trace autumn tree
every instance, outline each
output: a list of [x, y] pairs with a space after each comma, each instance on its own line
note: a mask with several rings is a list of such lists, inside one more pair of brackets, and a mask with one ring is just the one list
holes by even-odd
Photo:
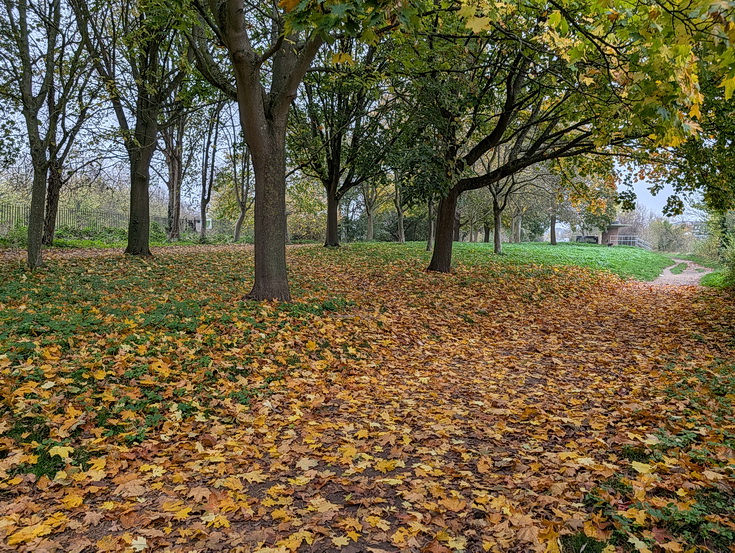
[[377, 45], [365, 45], [353, 38], [344, 38], [321, 50], [315, 62], [316, 67], [306, 75], [303, 85], [303, 94], [297, 99], [290, 119], [289, 148], [292, 161], [305, 174], [319, 180], [324, 188], [327, 199], [327, 224], [325, 246], [339, 246], [338, 223], [339, 202], [346, 192], [384, 173], [383, 162], [395, 138], [389, 138], [386, 118], [389, 107], [379, 75], [385, 62]]
[[[672, 24], [661, 11], [623, 5], [553, 6], [492, 4], [479, 7], [463, 6], [458, 20], [450, 17], [436, 18], [427, 32], [434, 36], [430, 53], [427, 42], [415, 41], [408, 46], [417, 51], [412, 60], [432, 59], [430, 68], [414, 61], [411, 70], [413, 88], [434, 90], [433, 94], [419, 93], [424, 103], [434, 107], [424, 126], [442, 143], [434, 157], [444, 167], [434, 252], [429, 269], [444, 272], [451, 270], [452, 233], [457, 202], [462, 193], [498, 182], [540, 162], [606, 150], [609, 145], [623, 144], [651, 135], [668, 142], [695, 130], [689, 114], [701, 100], [696, 84], [696, 60], [687, 32], [697, 33], [696, 25]], [[503, 162], [488, 170], [479, 162], [500, 147], [510, 151]], [[665, 40], [677, 43], [678, 56], [666, 54]], [[657, 75], [665, 85], [657, 85], [650, 75]], [[649, 34], [651, 27], [661, 28], [655, 37]], [[625, 17], [625, 27], [616, 22]], [[465, 30], [461, 17], [472, 31]]]
[[187, 73], [186, 65], [181, 63], [183, 48], [177, 42], [178, 36], [174, 25], [176, 21], [164, 5], [145, 0], [121, 0], [113, 2], [102, 2], [95, 0], [70, 0], [85, 46], [93, 60], [94, 67], [105, 88], [106, 95], [120, 129], [120, 137], [127, 153], [130, 175], [130, 212], [126, 254], [147, 256], [151, 254], [149, 244], [150, 220], [149, 191], [152, 158], [157, 147], [158, 132], [164, 104], [179, 87]]
[[[205, 78], [231, 95], [238, 103], [243, 134], [251, 154], [255, 177], [255, 277], [253, 287], [248, 297], [259, 300], [269, 299], [290, 300], [285, 255], [286, 231], [286, 130], [290, 108], [305, 75], [326, 40], [333, 40], [334, 33], [359, 36], [368, 42], [375, 41], [375, 31], [389, 19], [403, 16], [410, 11], [408, 7], [395, 7], [380, 0], [369, 0], [345, 4], [323, 5], [315, 1], [298, 2], [287, 0], [278, 5], [242, 0], [212, 0], [207, 4], [195, 1], [203, 25], [193, 33], [192, 40], [198, 47], [198, 65]], [[224, 45], [229, 55], [234, 80], [219, 68], [212, 47], [215, 43]]]
[[3, 0], [4, 17], [0, 18], [0, 95], [22, 111], [33, 170], [33, 180], [28, 231], [27, 264], [32, 270], [42, 264], [42, 243], [50, 244], [53, 239], [60, 190], [64, 181], [62, 171], [79, 132], [88, 117], [93, 95], [89, 87], [90, 77], [89, 61], [82, 48], [77, 29], [60, 0], [41, 2], [33, 0]]

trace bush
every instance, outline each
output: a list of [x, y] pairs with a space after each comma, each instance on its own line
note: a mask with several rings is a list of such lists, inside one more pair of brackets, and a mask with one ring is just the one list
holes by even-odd
[[28, 227], [25, 225], [16, 225], [16, 226], [8, 230], [6, 236], [0, 236], [0, 245], [7, 247], [16, 247], [23, 248], [27, 247], [27, 241]]

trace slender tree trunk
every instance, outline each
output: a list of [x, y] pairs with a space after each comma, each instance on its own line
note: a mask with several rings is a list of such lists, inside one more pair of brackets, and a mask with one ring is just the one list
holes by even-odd
[[556, 226], [556, 217], [555, 213], [552, 213], [551, 217], [550, 230], [550, 245], [557, 245]]
[[149, 199], [150, 167], [152, 158], [156, 148], [157, 126], [157, 111], [140, 108], [136, 119], [135, 140], [128, 143], [128, 154], [130, 163], [131, 183], [130, 212], [126, 253], [131, 255], [146, 256], [152, 255], [149, 247], [150, 233], [150, 203]]
[[429, 199], [428, 204], [428, 213], [429, 229], [429, 233], [427, 241], [426, 251], [432, 251], [434, 243], [435, 235], [435, 222], [433, 201]]
[[248, 298], [258, 300], [274, 299], [284, 301], [290, 301], [285, 250], [287, 233], [285, 193], [286, 188], [285, 177], [285, 141], [286, 123], [285, 116], [283, 120], [268, 119], [264, 136], [254, 137], [256, 142], [262, 140], [259, 145], [250, 144], [255, 176], [255, 281]]
[[513, 243], [521, 243], [522, 225], [522, 214], [518, 214], [513, 217]]
[[372, 241], [374, 233], [374, 218], [372, 210], [366, 210], [367, 222], [366, 237], [366, 241]]
[[456, 218], [456, 208], [459, 195], [455, 188], [452, 188], [447, 196], [441, 199], [439, 203], [436, 224], [436, 238], [434, 246], [434, 250], [428, 270], [433, 271], [448, 273], [451, 269], [452, 248]]
[[45, 218], [42, 242], [44, 246], [49, 246], [53, 245], [55, 235], [56, 221], [62, 184], [61, 166], [57, 159], [49, 164], [48, 174]]
[[167, 236], [169, 240], [180, 240], [180, 234], [181, 191], [182, 170], [183, 170], [180, 157], [177, 152], [172, 155], [168, 156], [168, 174], [169, 178], [167, 184], [168, 192], [167, 229]]
[[336, 188], [327, 190], [327, 227], [324, 247], [339, 247], [338, 217], [339, 209], [339, 200], [336, 192]]
[[235, 225], [233, 240], [236, 243], [240, 241], [241, 231], [244, 220], [246, 215], [246, 211], [241, 206], [239, 215]]
[[405, 240], [404, 217], [403, 208], [400, 208], [397, 213], [397, 234], [398, 234], [397, 238], [399, 243], [405, 243], [406, 239]]
[[483, 242], [485, 243], [489, 243], [490, 241], [491, 226], [488, 222], [483, 222], [483, 227], [484, 235]]
[[502, 211], [498, 205], [495, 202], [493, 207], [494, 223], [494, 231], [493, 248], [495, 254], [502, 254], [502, 240], [501, 236], [502, 216]]
[[[30, 212], [29, 216], [28, 233], [27, 263], [29, 268], [33, 270], [43, 265], [42, 256], [42, 244], [44, 221], [44, 211], [46, 191], [47, 171], [47, 161], [42, 157], [34, 154], [34, 148], [32, 148], [33, 179]], [[39, 142], [38, 147], [43, 150]]]
[[453, 225], [453, 241], [457, 242], [461, 241], [461, 221], [459, 215], [455, 214]]

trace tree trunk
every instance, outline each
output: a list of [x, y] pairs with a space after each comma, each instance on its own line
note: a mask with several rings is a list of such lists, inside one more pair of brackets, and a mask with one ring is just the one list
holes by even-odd
[[405, 243], [404, 215], [403, 209], [399, 209], [397, 213], [397, 237], [399, 243]]
[[327, 227], [324, 247], [339, 247], [338, 217], [339, 207], [339, 201], [336, 190], [327, 190]]
[[239, 215], [235, 225], [233, 240], [236, 243], [240, 241], [242, 225], [244, 221], [247, 211], [241, 207]]
[[33, 178], [31, 202], [29, 217], [28, 232], [27, 263], [29, 268], [33, 270], [43, 265], [42, 256], [42, 242], [44, 222], [44, 209], [46, 192], [47, 166], [45, 159], [39, 159], [33, 158]]
[[552, 213], [551, 217], [550, 234], [550, 245], [557, 245], [556, 226], [556, 215]]
[[255, 176], [255, 279], [253, 287], [247, 298], [257, 300], [272, 300], [291, 301], [287, 277], [286, 252], [286, 238], [287, 234], [285, 192], [286, 188], [285, 141], [286, 123], [285, 118], [281, 121], [268, 118], [263, 135], [249, 138]]
[[152, 256], [149, 245], [150, 235], [150, 211], [149, 190], [151, 161], [156, 148], [157, 129], [157, 112], [155, 108], [150, 109], [140, 108], [136, 118], [135, 138], [127, 143], [131, 177], [130, 213], [128, 229], [128, 238], [127, 247], [124, 253], [139, 256]]
[[501, 236], [502, 216], [502, 211], [497, 203], [498, 202], [494, 202], [493, 208], [494, 224], [494, 254], [502, 254], [502, 240]]
[[55, 235], [56, 221], [62, 184], [61, 167], [59, 161], [54, 159], [49, 165], [47, 184], [47, 191], [45, 217], [42, 244], [48, 246], [53, 245]]
[[490, 242], [490, 238], [491, 226], [488, 222], [483, 222], [484, 237], [483, 240], [484, 243], [488, 243]]
[[513, 243], [521, 243], [522, 225], [522, 214], [517, 214], [513, 219]]
[[[459, 215], [455, 214], [453, 224], [453, 241], [457, 242], [461, 241], [461, 221]], [[456, 204], [455, 207], [456, 210]]]
[[446, 197], [442, 198], [439, 203], [436, 224], [436, 238], [434, 246], [434, 250], [428, 270], [433, 271], [448, 273], [451, 269], [452, 248], [455, 229], [457, 200], [459, 195], [457, 191], [453, 188]]
[[374, 233], [374, 220], [373, 213], [371, 210], [366, 212], [367, 218], [366, 241], [372, 241]]
[[435, 237], [435, 221], [434, 212], [433, 201], [429, 200], [428, 205], [429, 235], [428, 234], [427, 242], [426, 251], [431, 251], [433, 248]]
[[169, 180], [167, 185], [169, 196], [168, 200], [167, 223], [167, 236], [169, 240], [180, 240], [180, 234], [181, 191], [181, 182], [182, 174], [181, 159], [177, 156], [171, 156], [168, 161]]

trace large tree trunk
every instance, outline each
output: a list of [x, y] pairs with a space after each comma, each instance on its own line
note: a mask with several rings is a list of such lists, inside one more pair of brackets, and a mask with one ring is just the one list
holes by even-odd
[[284, 301], [290, 301], [285, 250], [287, 233], [285, 193], [286, 188], [285, 177], [285, 139], [286, 123], [285, 118], [281, 121], [268, 119], [264, 135], [256, 137], [250, 137], [249, 141], [255, 174], [255, 281], [248, 298], [258, 300], [274, 299]]
[[136, 118], [135, 140], [128, 142], [128, 153], [130, 162], [131, 184], [130, 213], [126, 254], [142, 256], [152, 256], [149, 245], [150, 233], [150, 203], [149, 199], [150, 167], [152, 158], [156, 148], [157, 127], [157, 114], [155, 110], [148, 110], [140, 108]]
[[47, 190], [45, 216], [43, 235], [42, 241], [43, 245], [49, 246], [53, 245], [55, 235], [56, 221], [62, 184], [61, 166], [58, 160], [54, 160], [49, 165], [47, 184]]
[[339, 200], [337, 197], [336, 189], [332, 190], [327, 190], [327, 227], [324, 247], [339, 247], [338, 216], [339, 204]]
[[453, 188], [446, 197], [442, 198], [439, 203], [436, 221], [436, 236], [432, 258], [428, 270], [447, 273], [451, 270], [452, 247], [456, 217], [456, 209], [459, 193]]
[[502, 254], [502, 240], [501, 236], [502, 216], [502, 211], [498, 205], [494, 202], [493, 210], [494, 222], [494, 241], [493, 248], [495, 254]]
[[432, 200], [428, 200], [428, 212], [429, 230], [429, 234], [427, 240], [426, 251], [432, 251], [434, 243], [435, 237], [435, 222], [433, 202]]
[[455, 214], [453, 225], [453, 241], [457, 242], [461, 241], [461, 221], [459, 215]]
[[557, 245], [556, 226], [556, 215], [552, 213], [551, 217], [550, 232], [550, 245]]

